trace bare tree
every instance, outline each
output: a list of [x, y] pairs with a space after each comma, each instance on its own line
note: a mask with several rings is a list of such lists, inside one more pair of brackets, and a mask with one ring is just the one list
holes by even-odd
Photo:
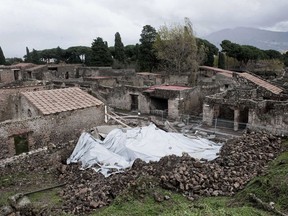
[[197, 58], [197, 48], [196, 39], [194, 35], [192, 26], [191, 21], [187, 18], [185, 18], [184, 25], [178, 24], [164, 25], [159, 28], [158, 33], [154, 46], [157, 52], [157, 58], [161, 61], [160, 65], [167, 73], [172, 74], [185, 74], [189, 73], [191, 76], [191, 82], [195, 83], [196, 76], [196, 72], [198, 67]]

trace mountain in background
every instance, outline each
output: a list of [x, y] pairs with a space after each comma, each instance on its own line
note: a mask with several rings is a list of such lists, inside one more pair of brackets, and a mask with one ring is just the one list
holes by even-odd
[[238, 27], [233, 29], [225, 29], [209, 34], [203, 38], [207, 40], [217, 46], [221, 50], [220, 44], [224, 40], [228, 40], [235, 43], [242, 45], [250, 45], [254, 46], [263, 50], [267, 50], [271, 49], [276, 50], [283, 52], [288, 50], [288, 32], [279, 32], [266, 30], [262, 30], [254, 28], [242, 27]]

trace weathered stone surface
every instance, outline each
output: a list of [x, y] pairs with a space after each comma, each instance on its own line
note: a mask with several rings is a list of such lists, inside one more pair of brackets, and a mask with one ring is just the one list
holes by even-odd
[[11, 215], [14, 211], [12, 207], [10, 206], [4, 206], [2, 207], [1, 207], [0, 211], [0, 215], [5, 216]]

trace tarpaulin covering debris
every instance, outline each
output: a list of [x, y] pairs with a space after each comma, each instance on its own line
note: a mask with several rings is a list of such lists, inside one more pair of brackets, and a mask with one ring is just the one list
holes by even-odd
[[96, 139], [91, 135], [87, 133], [82, 133], [74, 150], [71, 155], [67, 160], [67, 164], [81, 162], [83, 169], [91, 167], [106, 176], [109, 176], [111, 173], [120, 172], [127, 168], [131, 167], [135, 159], [139, 158], [145, 162], [154, 161], [159, 161], [161, 157], [174, 154], [174, 155], [181, 156], [184, 152], [195, 158], [199, 159], [203, 158], [209, 160], [216, 158], [221, 146], [216, 144], [213, 142], [203, 138], [196, 137], [192, 139], [188, 138], [181, 134], [177, 133], [166, 132], [158, 128], [153, 123], [148, 126], [129, 129], [115, 129], [111, 131], [103, 141]]

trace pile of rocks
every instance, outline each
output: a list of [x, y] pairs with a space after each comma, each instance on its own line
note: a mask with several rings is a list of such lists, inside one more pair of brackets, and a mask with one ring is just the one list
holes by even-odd
[[282, 151], [281, 146], [281, 139], [267, 134], [245, 134], [240, 138], [232, 140], [227, 143], [222, 147], [218, 158], [212, 161], [198, 160], [193, 158], [186, 154], [181, 157], [173, 155], [164, 157], [158, 162], [154, 162], [146, 163], [140, 160], [136, 160], [131, 168], [124, 173], [113, 175], [107, 178], [91, 170], [80, 171], [77, 165], [68, 166], [62, 165], [60, 177], [64, 179], [70, 179], [68, 184], [61, 193], [64, 200], [63, 210], [70, 213], [80, 213], [93, 211], [94, 209], [107, 205], [120, 193], [128, 187], [135, 187], [140, 193], [143, 185], [137, 185], [137, 179], [142, 178], [153, 178], [150, 184], [158, 185], [164, 188], [180, 192], [184, 194], [191, 200], [198, 198], [200, 196], [208, 196], [231, 195], [243, 188], [247, 182], [257, 175], [261, 174], [268, 162], [272, 160]]
[[[24, 172], [37, 174], [48, 174], [53, 177], [49, 180], [45, 179], [45, 175], [36, 182], [26, 183], [18, 182], [26, 187], [30, 184], [39, 184], [39, 188], [43, 188], [43, 184], [51, 185], [67, 183], [61, 190], [60, 195], [63, 200], [63, 205], [52, 211], [56, 214], [62, 212], [74, 214], [86, 214], [98, 208], [109, 205], [120, 193], [129, 190], [133, 190], [133, 193], [141, 197], [145, 192], [147, 187], [151, 188], [158, 186], [185, 194], [189, 199], [194, 200], [201, 196], [208, 196], [231, 195], [243, 188], [253, 177], [262, 173], [267, 165], [268, 162], [272, 160], [283, 150], [281, 147], [281, 139], [268, 134], [256, 133], [250, 134], [244, 134], [242, 137], [228, 141], [220, 150], [219, 157], [212, 161], [198, 160], [185, 153], [180, 157], [174, 155], [163, 157], [160, 161], [147, 163], [137, 159], [129, 170], [123, 173], [115, 174], [107, 178], [91, 169], [84, 170], [80, 170], [80, 164], [65, 165], [66, 159], [71, 155], [72, 148], [52, 151], [43, 151], [30, 157], [26, 157], [18, 161], [14, 161], [13, 164], [5, 164], [5, 167], [0, 167], [0, 175], [10, 173]], [[160, 201], [168, 198], [155, 195], [155, 200]]]

